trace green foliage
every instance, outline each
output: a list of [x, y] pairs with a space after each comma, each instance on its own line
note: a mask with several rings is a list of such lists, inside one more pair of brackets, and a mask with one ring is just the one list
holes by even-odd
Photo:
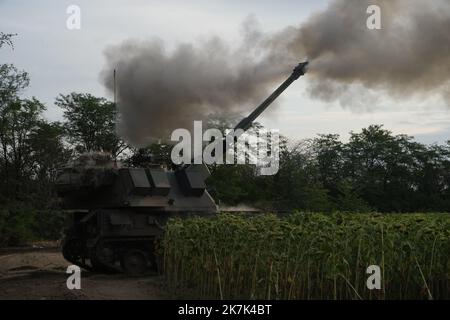
[[67, 213], [61, 210], [49, 209], [44, 210], [40, 210], [36, 212], [35, 217], [32, 228], [31, 228], [34, 239], [41, 240], [57, 240], [61, 239], [63, 235], [63, 231], [66, 221]]
[[169, 168], [172, 166], [171, 155], [172, 146], [167, 144], [161, 143], [153, 144], [145, 148], [135, 148], [131, 149], [132, 154], [123, 161], [127, 166], [134, 167], [146, 167], [157, 164], [164, 165]]
[[64, 129], [59, 122], [49, 123], [45, 121], [38, 122], [28, 137], [28, 141], [30, 150], [30, 158], [32, 162], [33, 175], [40, 183], [54, 183], [57, 170], [71, 158], [72, 151], [64, 145], [63, 141], [64, 135]]
[[[269, 214], [253, 216], [222, 214], [209, 218], [172, 219], [168, 224], [163, 244], [164, 250], [164, 268], [169, 287], [177, 294], [187, 294], [200, 298], [249, 299], [429, 299], [450, 299], [450, 216], [446, 214], [317, 214], [297, 213], [283, 218]], [[366, 285], [367, 277], [366, 270], [369, 265], [380, 265], [382, 274], [382, 290], [369, 290]]]
[[13, 46], [12, 37], [16, 35], [17, 34], [6, 34], [2, 32], [0, 32], [0, 48], [5, 44], [13, 48]]
[[450, 212], [450, 144], [429, 146], [413, 141], [412, 137], [401, 135], [396, 136], [378, 124], [363, 129], [358, 133], [352, 132], [349, 141], [345, 143], [341, 142], [338, 135], [320, 135], [316, 138], [290, 147], [285, 146], [281, 149], [279, 172], [273, 176], [256, 176], [256, 170], [250, 166], [213, 166], [210, 183], [217, 191], [218, 198], [225, 204], [236, 204], [243, 203], [278, 210], [343, 211], [364, 212], [372, 210], [383, 212], [394, 212], [439, 211]]
[[[0, 246], [9, 245], [20, 245], [34, 239], [58, 239], [62, 226], [61, 213], [54, 210], [57, 202], [53, 187], [57, 168], [61, 167], [68, 159], [71, 153], [65, 146], [63, 142], [63, 129], [59, 123], [50, 123], [43, 118], [44, 105], [36, 98], [26, 99], [19, 98], [21, 93], [29, 84], [29, 77], [26, 72], [18, 70], [13, 64], [0, 64], [0, 233]], [[0, 47], [5, 44], [12, 47], [12, 34], [5, 34], [0, 31]]]
[[36, 212], [32, 209], [20, 203], [10, 203], [6, 206], [0, 206], [0, 246], [13, 246], [22, 245], [33, 238], [32, 229]]
[[258, 193], [262, 188], [261, 184], [256, 184], [256, 177], [254, 171], [255, 170], [252, 166], [242, 165], [222, 165], [220, 166], [211, 166], [212, 176], [208, 179], [208, 184], [213, 185], [217, 193], [216, 195], [218, 199], [225, 199], [226, 204], [234, 205], [254, 201], [258, 199]]
[[3, 110], [9, 102], [16, 100], [19, 93], [28, 86], [30, 81], [28, 73], [24, 71], [19, 71], [14, 65], [10, 64], [0, 64], [0, 110]]
[[70, 141], [79, 153], [97, 151], [109, 152], [115, 157], [121, 154], [127, 146], [117, 135], [115, 130], [116, 110], [114, 103], [108, 101], [104, 98], [96, 97], [90, 94], [74, 93], [66, 95], [60, 95], [56, 100], [55, 104], [63, 109], [64, 111], [66, 133]]
[[338, 194], [334, 200], [334, 204], [339, 211], [350, 212], [367, 212], [372, 211], [370, 207], [352, 188], [350, 184], [345, 182], [340, 182], [336, 187], [337, 192]]
[[0, 112], [0, 143], [1, 147], [0, 154], [0, 171], [3, 181], [0, 187], [4, 195], [9, 198], [28, 200], [34, 191], [44, 191], [50, 196], [57, 168], [66, 162], [70, 153], [62, 143], [62, 129], [57, 123], [51, 124], [42, 118], [42, 112], [46, 109], [39, 101], [34, 99], [16, 99], [6, 104]]
[[15, 246], [24, 245], [33, 240], [57, 240], [61, 238], [63, 228], [65, 223], [66, 215], [63, 211], [47, 209], [43, 210], [38, 210], [21, 202], [9, 202], [8, 205], [0, 205], [0, 247], [5, 246]]

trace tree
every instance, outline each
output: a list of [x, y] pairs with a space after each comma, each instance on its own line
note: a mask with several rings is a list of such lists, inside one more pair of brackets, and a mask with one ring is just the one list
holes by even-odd
[[126, 158], [124, 162], [129, 166], [134, 167], [144, 167], [157, 164], [165, 166], [166, 168], [170, 168], [174, 165], [171, 160], [171, 154], [172, 146], [168, 144], [160, 143], [156, 143], [144, 148], [132, 148], [131, 151], [132, 151], [130, 156]]
[[3, 162], [2, 170], [5, 177], [4, 184], [4, 193], [12, 195], [19, 196], [27, 191], [30, 187], [29, 182], [33, 174], [32, 164], [33, 162], [32, 158], [33, 150], [29, 139], [38, 126], [44, 122], [42, 118], [42, 113], [45, 109], [42, 103], [35, 99], [22, 99], [17, 99], [11, 102], [0, 111], [0, 132], [2, 148], [2, 156]]
[[378, 204], [382, 205], [385, 196], [386, 186], [388, 182], [388, 172], [390, 161], [393, 151], [395, 140], [390, 131], [382, 129], [382, 126], [375, 125], [362, 129], [362, 133], [357, 133], [351, 132], [350, 140], [346, 147], [346, 156], [348, 160], [346, 164], [346, 170], [356, 191], [370, 204]]
[[[29, 77], [26, 72], [17, 70], [13, 65], [0, 65], [0, 173], [3, 178], [0, 187], [4, 197], [18, 199], [29, 198], [35, 193], [45, 193], [49, 194], [53, 188], [51, 184], [55, 177], [56, 167], [61, 166], [63, 162], [67, 160], [67, 151], [62, 142], [62, 130], [60, 125], [56, 123], [52, 124], [47, 122], [43, 117], [44, 106], [37, 98], [25, 99], [20, 98], [21, 91], [29, 85]], [[9, 44], [11, 35], [0, 34], [0, 42]], [[41, 194], [40, 199], [45, 202], [48, 198], [43, 198]]]
[[118, 137], [115, 130], [115, 123], [117, 111], [114, 103], [108, 101], [104, 98], [96, 97], [90, 94], [74, 93], [66, 95], [60, 95], [56, 100], [56, 104], [64, 110], [64, 116], [66, 121], [62, 124], [66, 127], [66, 134], [78, 153], [97, 151], [107, 152], [112, 154], [113, 158], [117, 158], [128, 147], [125, 142]]
[[67, 148], [63, 142], [64, 133], [64, 129], [60, 123], [48, 123], [47, 121], [39, 120], [29, 135], [27, 143], [28, 143], [30, 152], [29, 158], [30, 176], [35, 182], [36, 186], [36, 191], [38, 195], [36, 201], [44, 200], [48, 202], [54, 195], [54, 185], [57, 175], [58, 169], [69, 160], [72, 154], [71, 150]]
[[[44, 105], [35, 98], [27, 99], [20, 98], [21, 91], [29, 85], [29, 78], [26, 72], [18, 70], [13, 64], [0, 64], [0, 71], [0, 213], [0, 245], [16, 245], [21, 244], [35, 236], [57, 234], [62, 226], [63, 216], [47, 209], [51, 208], [55, 198], [52, 181], [55, 175], [55, 168], [61, 165], [63, 160], [63, 145], [61, 135], [56, 132], [57, 124], [50, 124], [43, 118], [42, 114], [45, 109]], [[12, 47], [11, 34], [0, 33], [0, 48], [5, 44]]]
[[[0, 110], [4, 108], [9, 102], [15, 100], [20, 92], [29, 85], [29, 78], [28, 74], [24, 71], [19, 71], [14, 65], [10, 64], [0, 64]], [[5, 34], [2, 32], [0, 32], [0, 49], [5, 44], [6, 44], [13, 48], [12, 37], [15, 34]]]
[[327, 191], [323, 186], [320, 180], [317, 168], [315, 165], [315, 157], [312, 151], [310, 141], [303, 141], [290, 148], [283, 148], [280, 157], [280, 167], [278, 173], [272, 177], [273, 181], [274, 198], [278, 204], [275, 206], [279, 209], [287, 210], [292, 209], [316, 211], [327, 211], [331, 210], [331, 204], [327, 195]]
[[13, 46], [12, 37], [16, 35], [17, 34], [6, 34], [2, 32], [0, 32], [0, 48], [5, 44], [13, 48]]
[[29, 85], [29, 78], [28, 74], [24, 71], [19, 71], [14, 65], [10, 64], [0, 64], [0, 108], [4, 107], [6, 104], [17, 97], [19, 93]]
[[[22, 174], [21, 169], [23, 161], [22, 157], [24, 154], [24, 137], [22, 127], [25, 120], [21, 111], [23, 105], [18, 96], [21, 91], [29, 85], [29, 77], [27, 73], [19, 70], [12, 64], [0, 64], [0, 134], [1, 156], [0, 168], [3, 179], [2, 190], [7, 196], [15, 192], [19, 175]], [[13, 46], [11, 39], [13, 35], [9, 34], [0, 33], [0, 48], [5, 44]], [[11, 186], [11, 179], [15, 181]]]
[[320, 134], [317, 138], [313, 139], [311, 147], [314, 153], [314, 155], [318, 168], [319, 179], [323, 186], [329, 190], [331, 196], [337, 196], [339, 187], [343, 180], [343, 174], [344, 156], [343, 151], [344, 147], [342, 142], [339, 139], [339, 135], [333, 134]]

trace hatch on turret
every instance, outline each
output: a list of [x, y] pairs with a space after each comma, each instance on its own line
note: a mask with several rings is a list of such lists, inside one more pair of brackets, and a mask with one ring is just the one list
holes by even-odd
[[152, 195], [166, 196], [169, 193], [170, 189], [170, 184], [169, 180], [167, 176], [167, 172], [163, 169], [146, 169], [147, 176], [149, 179], [152, 189]]
[[176, 171], [176, 176], [179, 184], [183, 193], [187, 196], [194, 196], [198, 197], [202, 196], [206, 189], [206, 185], [205, 181], [210, 175], [209, 169], [203, 164], [199, 165], [190, 165], [180, 170]]
[[138, 195], [143, 196], [165, 196], [169, 193], [170, 189], [170, 184], [168, 179], [167, 174], [163, 169], [155, 169], [133, 168], [129, 168], [120, 170], [120, 175], [124, 184], [128, 194]]

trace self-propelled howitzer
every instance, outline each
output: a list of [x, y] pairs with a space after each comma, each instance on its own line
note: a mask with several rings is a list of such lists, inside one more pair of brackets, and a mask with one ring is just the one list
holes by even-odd
[[[208, 191], [205, 182], [209, 175], [209, 169], [204, 165], [186, 165], [175, 170], [168, 170], [159, 166], [144, 168], [133, 168], [121, 167], [106, 154], [96, 153], [89, 153], [81, 156], [59, 171], [56, 186], [65, 208], [71, 213], [63, 244], [63, 254], [66, 260], [87, 269], [100, 270], [118, 270], [133, 274], [142, 273], [151, 267], [156, 268], [155, 241], [163, 234], [165, 222], [172, 216], [188, 217], [194, 215], [204, 215], [218, 213], [218, 207]], [[298, 65], [288, 79], [284, 82], [259, 106], [248, 116], [239, 122], [235, 129], [246, 130], [250, 128], [254, 120], [293, 82], [306, 72], [307, 61]]]

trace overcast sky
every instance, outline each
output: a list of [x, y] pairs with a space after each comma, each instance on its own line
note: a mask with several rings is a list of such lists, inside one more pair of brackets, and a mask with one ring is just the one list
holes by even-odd
[[[46, 117], [52, 120], [61, 120], [61, 111], [53, 104], [58, 93], [86, 92], [111, 98], [99, 81], [99, 74], [105, 63], [103, 52], [108, 45], [115, 45], [128, 38], [146, 39], [161, 38], [169, 47], [181, 42], [189, 42], [213, 35], [219, 35], [231, 43], [238, 39], [242, 23], [249, 15], [254, 15], [264, 31], [277, 31], [289, 25], [299, 25], [313, 13], [326, 7], [329, 0], [278, 1], [258, 0], [239, 1], [235, 0], [205, 1], [147, 1], [143, 0], [121, 1], [116, 0], [102, 1], [52, 1], [0, 0], [0, 31], [19, 34], [14, 38], [15, 50], [4, 48], [0, 51], [0, 63], [12, 63], [30, 73], [31, 85], [22, 95], [35, 96], [47, 105]], [[261, 119], [262, 124], [269, 128], [279, 128], [282, 134], [294, 139], [312, 138], [318, 133], [338, 133], [346, 140], [349, 131], [357, 131], [371, 124], [383, 124], [395, 133], [403, 133], [415, 136], [420, 141], [428, 143], [443, 142], [450, 139], [450, 108], [435, 96], [423, 101], [414, 101], [395, 102], [386, 97], [381, 105], [371, 108], [371, 101], [363, 102], [368, 105], [364, 112], [355, 112], [341, 107], [337, 102], [327, 103], [310, 98], [305, 93], [306, 76], [290, 87], [283, 96], [276, 111]], [[67, 9], [68, 5], [78, 5], [81, 9], [81, 30], [70, 30], [66, 29]]]

